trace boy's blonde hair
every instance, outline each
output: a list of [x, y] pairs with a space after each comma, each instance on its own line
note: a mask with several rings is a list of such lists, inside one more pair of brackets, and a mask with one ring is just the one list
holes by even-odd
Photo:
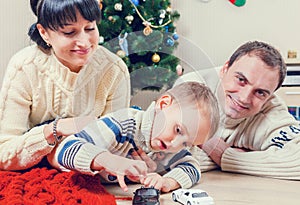
[[220, 116], [219, 111], [217, 100], [215, 96], [210, 89], [210, 88], [203, 84], [196, 82], [184, 82], [182, 83], [177, 85], [166, 91], [166, 93], [170, 94], [175, 101], [180, 104], [184, 106], [195, 106], [195, 108], [200, 108], [206, 110], [206, 111], [210, 118], [210, 125], [211, 125], [208, 137], [208, 139], [212, 137], [217, 130], [219, 125]]

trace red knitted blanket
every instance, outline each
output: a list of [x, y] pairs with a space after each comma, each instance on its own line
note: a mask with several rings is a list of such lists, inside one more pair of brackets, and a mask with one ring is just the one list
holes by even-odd
[[56, 204], [74, 205], [79, 204], [90, 205], [88, 204], [97, 205], [116, 205], [115, 197], [106, 191], [100, 182], [99, 176], [91, 176], [85, 175], [75, 172], [59, 172], [55, 169], [41, 168], [34, 168], [23, 173], [7, 171], [0, 171], [0, 204], [13, 205], [34, 205]]

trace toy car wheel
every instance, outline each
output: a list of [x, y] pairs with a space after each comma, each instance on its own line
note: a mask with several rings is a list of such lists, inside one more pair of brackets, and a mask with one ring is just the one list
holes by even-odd
[[187, 205], [191, 205], [191, 201], [190, 203], [188, 200]]
[[173, 201], [177, 202], [176, 195], [175, 193], [172, 193], [172, 197]]

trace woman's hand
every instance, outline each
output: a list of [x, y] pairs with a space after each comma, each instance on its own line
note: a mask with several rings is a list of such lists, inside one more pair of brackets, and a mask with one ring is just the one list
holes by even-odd
[[81, 116], [83, 117], [65, 118], [58, 120], [57, 125], [57, 132], [58, 136], [67, 136], [80, 132], [85, 126], [91, 122], [91, 121], [96, 120], [96, 118], [91, 116]]
[[[96, 120], [96, 118], [91, 116], [84, 116], [82, 117], [67, 118], [59, 119], [57, 122], [56, 130], [57, 134], [57, 136], [63, 136], [61, 137], [67, 136], [80, 132], [85, 126], [91, 122], [91, 121]], [[46, 141], [47, 139], [48, 144], [54, 144], [56, 141], [53, 135], [53, 122], [45, 126], [44, 130], [44, 134]]]

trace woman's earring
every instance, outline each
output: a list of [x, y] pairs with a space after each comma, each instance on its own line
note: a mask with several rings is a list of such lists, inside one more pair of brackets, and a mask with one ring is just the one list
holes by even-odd
[[46, 44], [50, 49], [51, 45], [48, 41]]

